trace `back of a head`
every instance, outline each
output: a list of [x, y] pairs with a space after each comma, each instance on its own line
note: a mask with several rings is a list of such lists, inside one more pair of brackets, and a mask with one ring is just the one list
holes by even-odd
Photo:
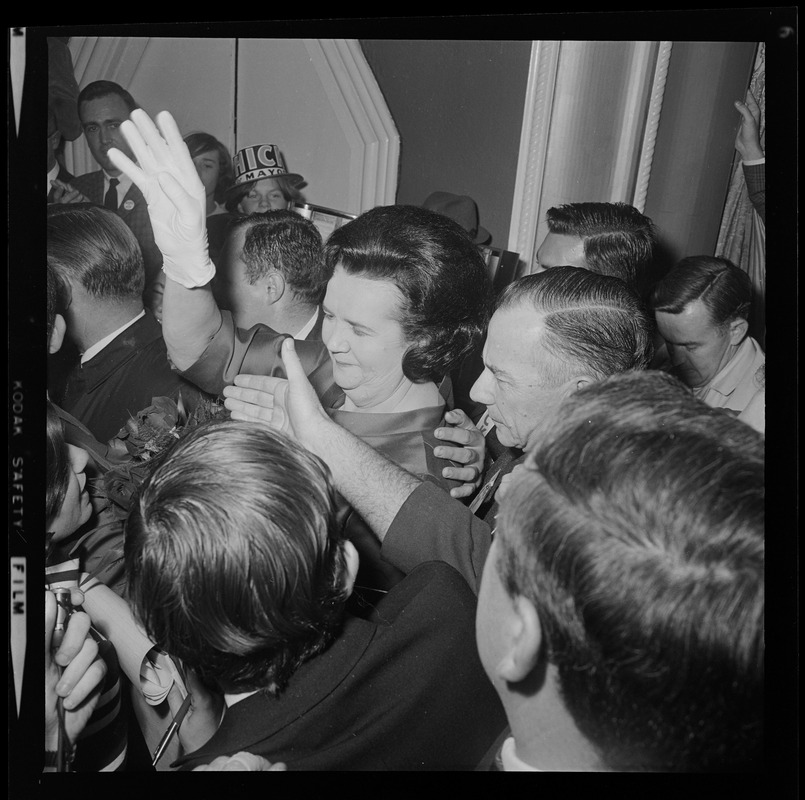
[[393, 205], [373, 208], [333, 232], [325, 244], [325, 259], [330, 271], [338, 265], [348, 273], [370, 279], [392, 281], [400, 291], [405, 302], [400, 321], [407, 340], [425, 344], [410, 347], [403, 360], [404, 373], [413, 381], [439, 380], [466, 356], [482, 338], [488, 318], [491, 288], [485, 264], [478, 248], [460, 225], [444, 215], [417, 206]]
[[689, 303], [700, 300], [709, 311], [712, 322], [716, 325], [723, 325], [737, 318], [748, 319], [752, 296], [752, 284], [748, 274], [724, 258], [701, 255], [684, 258], [673, 267], [654, 288], [651, 298], [651, 305], [654, 311], [676, 314], [681, 313]]
[[544, 272], [522, 277], [508, 285], [497, 299], [495, 311], [523, 304], [533, 308], [541, 317], [545, 328], [541, 341], [557, 362], [599, 378], [629, 370], [647, 368], [653, 354], [653, 325], [639, 297], [621, 280], [577, 267], [555, 267]]
[[332, 271], [325, 266], [322, 237], [314, 223], [293, 211], [283, 210], [274, 210], [262, 213], [255, 213], [233, 222], [230, 228], [230, 233], [241, 228], [246, 230], [243, 247], [242, 258], [246, 265], [246, 278], [252, 285], [275, 269], [281, 272], [295, 296], [300, 302], [311, 305], [320, 303]]
[[591, 202], [580, 202], [550, 208], [547, 213], [548, 228], [551, 233], [575, 236], [584, 239], [584, 257], [589, 269], [600, 274], [618, 277], [639, 291], [653, 265], [657, 238], [655, 227], [651, 219], [642, 214], [634, 207], [625, 203]]
[[125, 527], [125, 556], [129, 598], [134, 611], [153, 640], [200, 675], [226, 691], [238, 692], [264, 688], [282, 691], [295, 668], [327, 646], [340, 630], [344, 605], [342, 536], [335, 514], [334, 491], [325, 464], [281, 433], [232, 420], [216, 420], [195, 428], [162, 456], [141, 488]]
[[125, 104], [130, 112], [140, 107], [129, 92], [117, 83], [106, 80], [97, 80], [86, 85], [79, 93], [77, 100], [77, 106], [80, 110], [82, 103], [114, 95], [120, 98]]
[[47, 260], [62, 280], [79, 284], [90, 294], [100, 301], [118, 302], [133, 300], [141, 296], [144, 287], [145, 277], [142, 253], [138, 241], [128, 226], [113, 212], [91, 203], [48, 206], [47, 231]]
[[500, 569], [509, 593], [526, 596], [535, 604], [547, 644], [549, 661], [557, 666], [563, 703], [606, 767], [617, 770], [696, 771], [755, 771], [762, 767], [764, 647], [764, 461], [762, 436], [727, 413], [696, 400], [680, 382], [662, 373], [645, 371], [616, 376], [578, 390], [557, 410], [549, 434], [529, 456], [525, 473], [512, 486], [503, 505], [498, 529], [503, 552]]

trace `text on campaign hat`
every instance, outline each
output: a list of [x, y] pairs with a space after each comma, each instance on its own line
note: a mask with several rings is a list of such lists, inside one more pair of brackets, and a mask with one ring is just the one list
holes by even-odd
[[294, 183], [298, 183], [304, 180], [301, 175], [288, 172], [284, 158], [278, 147], [273, 144], [262, 144], [245, 147], [239, 150], [233, 160], [235, 179], [234, 187], [255, 181], [267, 178], [286, 177]]

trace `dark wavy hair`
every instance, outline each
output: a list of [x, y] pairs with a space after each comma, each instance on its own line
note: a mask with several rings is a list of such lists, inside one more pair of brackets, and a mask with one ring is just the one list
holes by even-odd
[[98, 80], [87, 84], [79, 93], [77, 100], [77, 108], [80, 109], [82, 103], [98, 99], [112, 95], [118, 96], [125, 104], [130, 112], [140, 107], [129, 92], [117, 83], [106, 80]]
[[651, 296], [651, 307], [656, 311], [674, 314], [681, 313], [689, 303], [700, 300], [708, 310], [713, 324], [721, 328], [736, 319], [748, 319], [752, 297], [752, 284], [748, 274], [727, 259], [703, 255], [687, 257], [679, 261], [656, 285]]
[[580, 202], [550, 208], [546, 214], [549, 231], [556, 234], [576, 236], [584, 239], [584, 255], [588, 268], [595, 272], [620, 278], [633, 288], [640, 290], [654, 263], [657, 240], [656, 230], [652, 220], [630, 205], [620, 202]]
[[497, 570], [509, 595], [527, 597], [537, 610], [550, 662], [558, 668], [562, 701], [607, 768], [623, 771], [754, 771], [762, 767], [764, 656], [764, 439], [757, 432], [722, 409], [715, 409], [698, 400], [675, 377], [656, 371], [639, 371], [609, 377], [572, 393], [554, 414], [548, 432], [527, 459], [525, 472], [513, 482], [499, 515]]
[[372, 279], [390, 281], [398, 288], [405, 300], [398, 317], [405, 336], [411, 344], [403, 357], [402, 366], [404, 375], [413, 382], [439, 381], [474, 349], [483, 336], [488, 320], [491, 301], [491, 287], [483, 258], [467, 232], [458, 223], [443, 215], [413, 205], [392, 205], [373, 208], [334, 231], [325, 244], [325, 261], [331, 272], [337, 264], [348, 273]]
[[325, 266], [322, 237], [315, 224], [295, 212], [286, 210], [272, 210], [233, 219], [228, 230], [229, 236], [241, 228], [246, 229], [243, 245], [242, 258], [246, 266], [246, 278], [251, 285], [266, 276], [270, 270], [275, 269], [281, 272], [295, 296], [306, 303], [317, 304], [321, 302], [332, 271]]
[[202, 132], [198, 132], [187, 135], [184, 139], [190, 153], [191, 159], [208, 152], [216, 152], [219, 160], [219, 175], [213, 196], [216, 203], [224, 203], [226, 190], [234, 183], [234, 174], [232, 164], [232, 159], [226, 146], [210, 134]]
[[139, 243], [129, 227], [115, 212], [90, 203], [49, 205], [47, 216], [47, 260], [63, 281], [80, 283], [88, 292], [97, 298], [107, 300], [121, 300], [141, 297], [145, 282], [143, 258]]
[[328, 470], [320, 460], [281, 433], [235, 420], [214, 420], [196, 428], [163, 454], [142, 486], [125, 526], [125, 557], [129, 603], [153, 641], [197, 672], [204, 681], [233, 692], [266, 689], [279, 694], [302, 663], [324, 650], [340, 631], [346, 597], [344, 586], [345, 567], [340, 525], [336, 516], [335, 496]]
[[46, 438], [47, 442], [46, 457], [46, 521], [50, 522], [59, 512], [64, 501], [70, 481], [71, 471], [70, 461], [61, 420], [52, 402], [48, 399], [46, 407]]

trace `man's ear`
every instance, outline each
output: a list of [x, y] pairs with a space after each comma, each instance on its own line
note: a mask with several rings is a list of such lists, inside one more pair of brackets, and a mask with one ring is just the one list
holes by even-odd
[[497, 672], [500, 678], [511, 683], [517, 683], [526, 679], [539, 662], [543, 639], [540, 621], [536, 609], [531, 601], [519, 595], [513, 601], [514, 612], [509, 621], [510, 626], [508, 650], [497, 666]]
[[740, 317], [733, 320], [729, 323], [730, 343], [732, 345], [739, 345], [743, 340], [747, 334], [748, 330], [748, 321], [745, 319]]
[[268, 304], [273, 304], [280, 300], [286, 291], [286, 284], [283, 274], [277, 270], [272, 270], [267, 276], [265, 280], [265, 290]]
[[588, 375], [581, 375], [573, 378], [566, 386], [566, 390], [565, 394], [569, 395], [578, 390], [581, 389], [590, 384], [596, 382], [596, 379]]
[[344, 551], [345, 563], [345, 571], [344, 588], [347, 595], [351, 595], [357, 575], [360, 561], [358, 552], [350, 540], [345, 540], [340, 544]]
[[64, 318], [61, 314], [56, 314], [48, 343], [48, 353], [53, 354], [60, 350], [63, 343], [66, 332], [66, 322]]

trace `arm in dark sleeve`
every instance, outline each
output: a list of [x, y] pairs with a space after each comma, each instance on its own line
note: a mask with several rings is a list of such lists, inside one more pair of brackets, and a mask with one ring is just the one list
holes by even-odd
[[[224, 386], [232, 384], [236, 375], [244, 373], [277, 377], [286, 377], [281, 357], [281, 343], [289, 335], [278, 333], [266, 325], [258, 324], [247, 330], [236, 327], [231, 312], [222, 309], [222, 323], [200, 358], [182, 373], [183, 377], [210, 394], [221, 394]], [[296, 348], [306, 372], [320, 396], [332, 385], [332, 372], [329, 356], [325, 346], [320, 342], [296, 341]]]
[[750, 165], [743, 164], [743, 170], [749, 198], [753, 206], [765, 224], [765, 163]]
[[408, 574], [418, 564], [428, 561], [444, 561], [456, 569], [477, 593], [486, 557], [491, 545], [492, 531], [486, 523], [474, 515], [468, 508], [432, 483], [424, 482], [410, 494], [395, 517], [384, 538], [381, 552], [384, 559]]

